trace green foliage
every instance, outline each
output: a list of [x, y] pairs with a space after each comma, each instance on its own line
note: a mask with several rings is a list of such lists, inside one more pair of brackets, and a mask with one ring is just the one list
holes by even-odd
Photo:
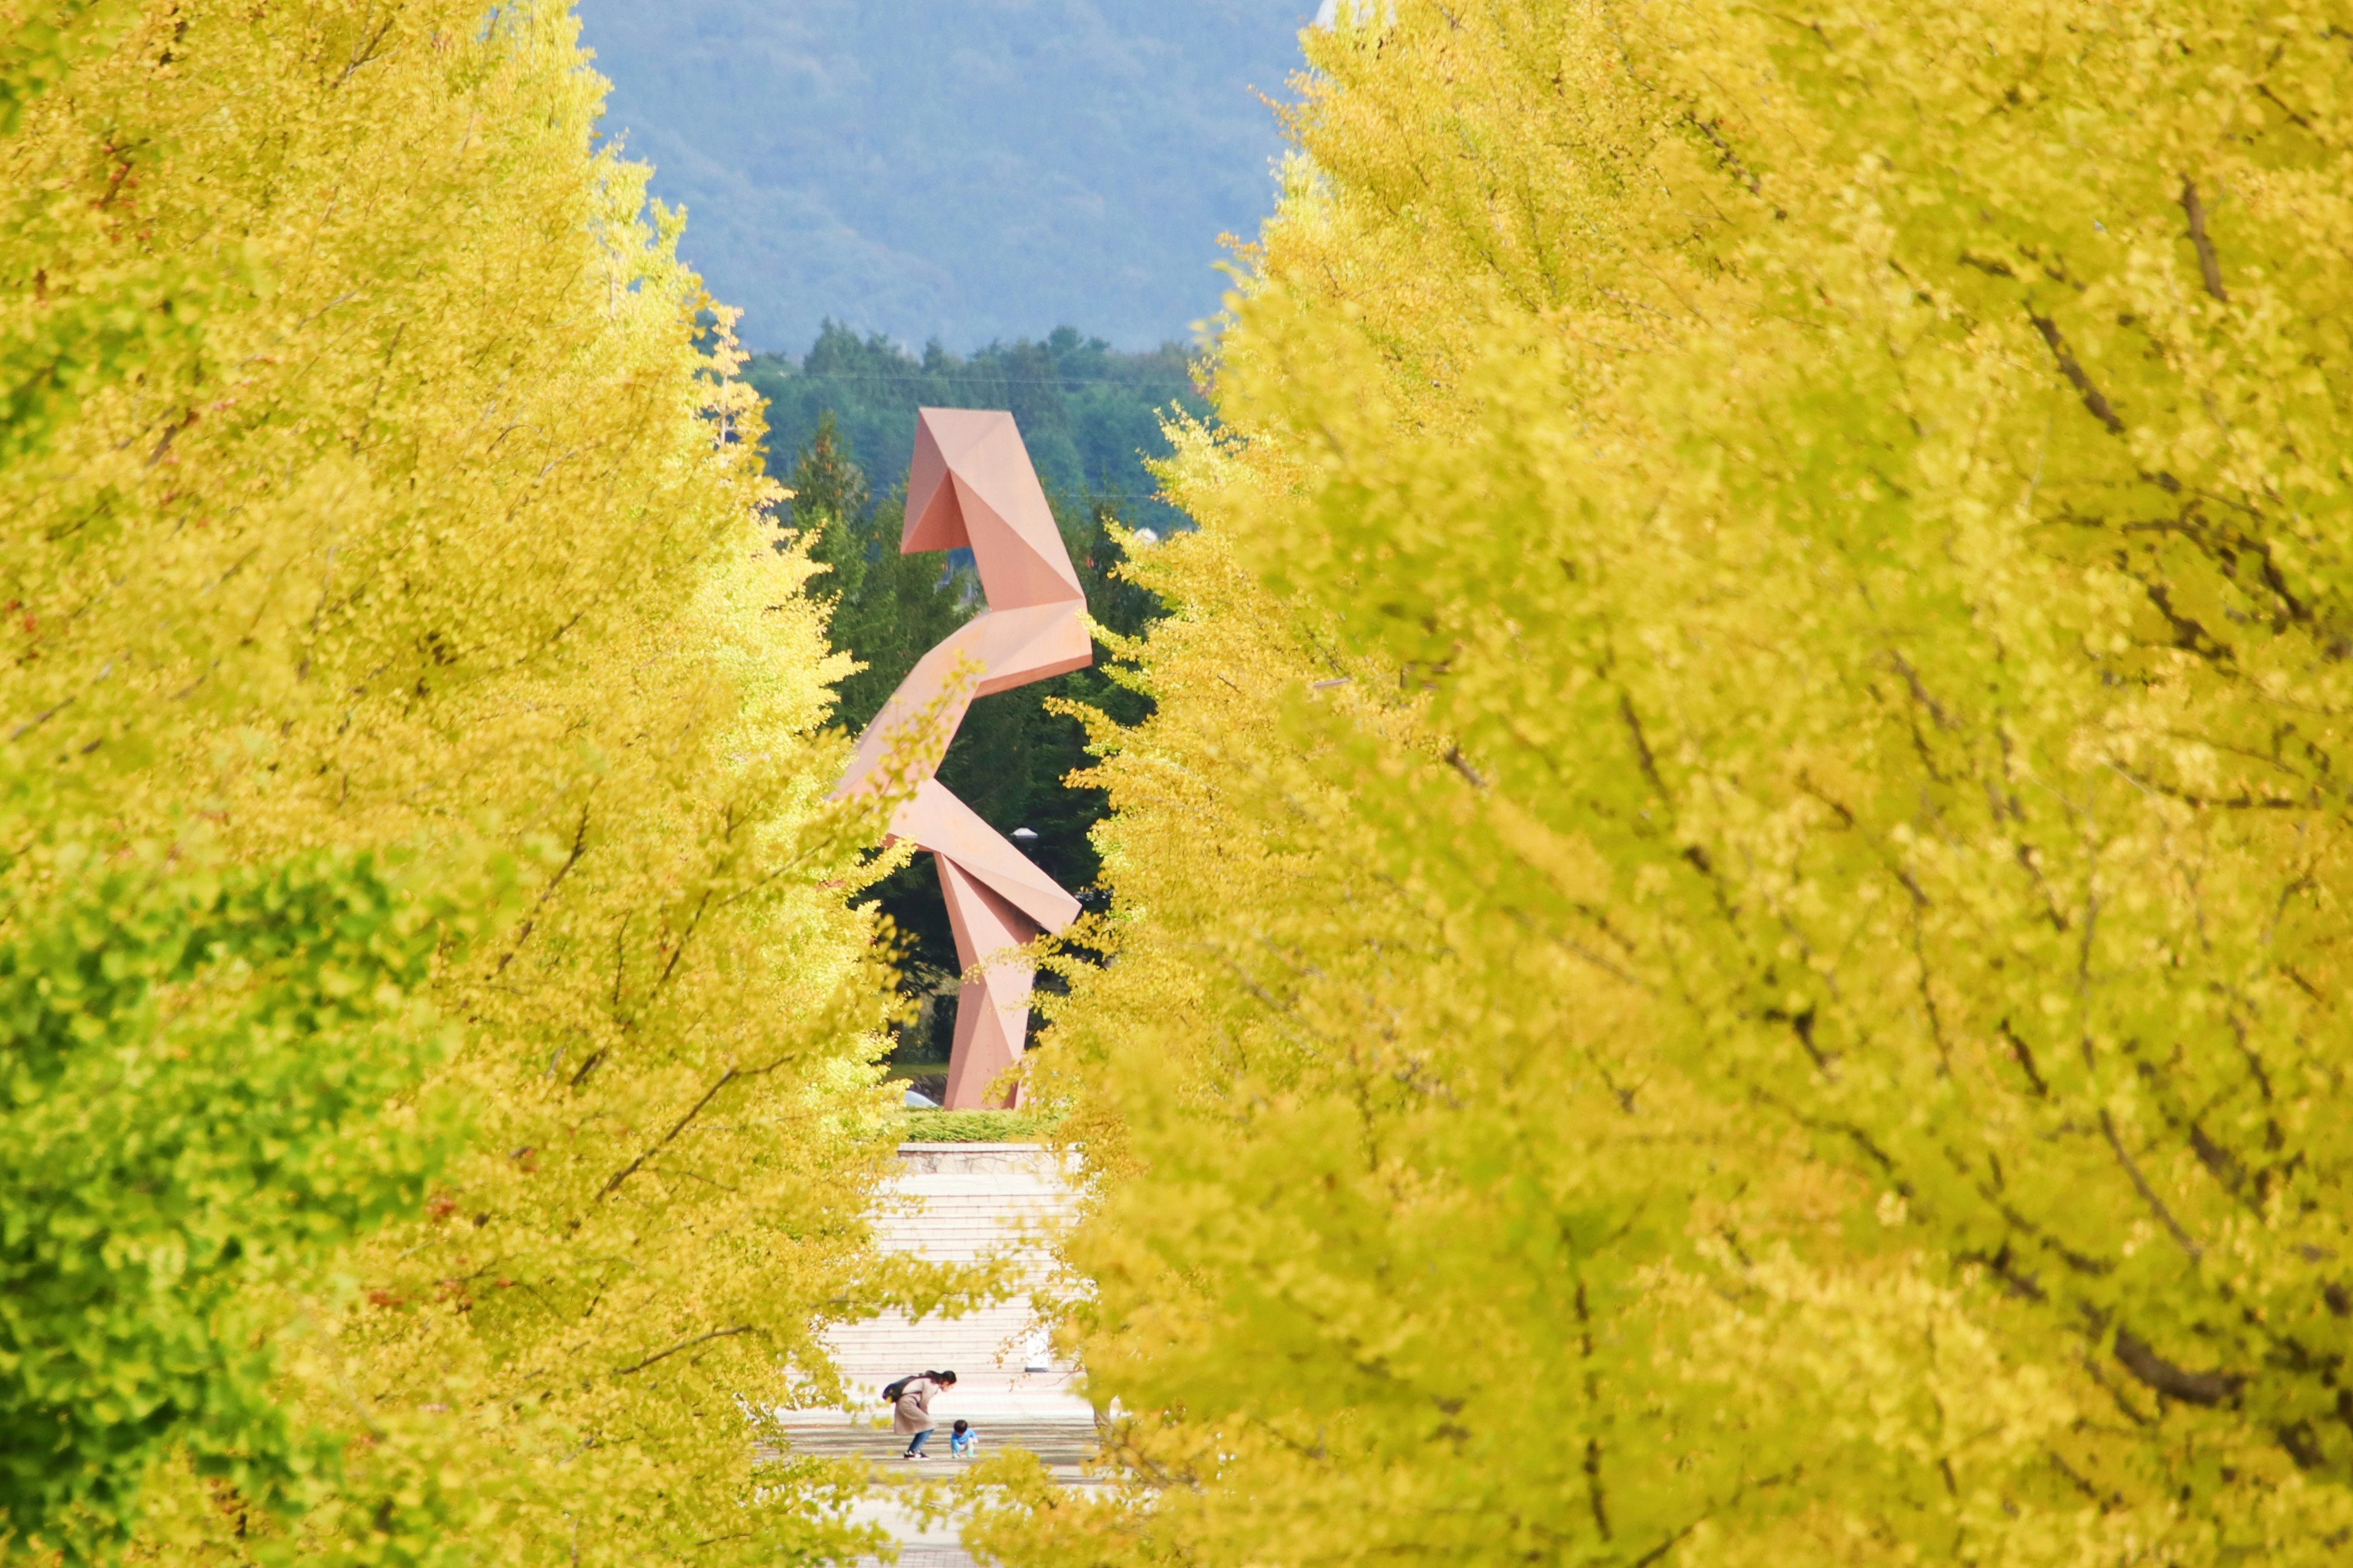
[[1163, 532], [1189, 524], [1161, 500], [1145, 462], [1168, 454], [1161, 416], [1172, 409], [1198, 417], [1208, 412], [1185, 351], [1173, 342], [1144, 353], [1121, 353], [1065, 325], [1040, 342], [997, 342], [962, 358], [932, 344], [918, 360], [879, 333], [864, 339], [829, 320], [799, 363], [777, 354], [755, 354], [746, 366], [746, 378], [767, 400], [777, 455], [798, 453], [815, 437], [821, 420], [830, 414], [850, 459], [875, 479], [902, 483], [912, 456], [916, 409], [922, 405], [1011, 410], [1049, 496], [1075, 511], [1088, 496], [1110, 500], [1130, 524]]
[[274, 1287], [301, 1280], [341, 1247], [415, 1207], [451, 1150], [449, 1107], [385, 1111], [409, 1098], [449, 1045], [424, 1000], [436, 948], [455, 933], [364, 855], [309, 858], [267, 872], [234, 868], [216, 876], [80, 870], [52, 907], [15, 910], [0, 961], [0, 1052], [8, 1110], [0, 1120], [0, 1519], [81, 1562], [130, 1533], [147, 1468], [179, 1445], [202, 1474], [223, 1478], [263, 1507], [284, 1507], [305, 1469], [328, 1459], [275, 1397]]
[[16, 9], [0, 14], [0, 136], [16, 132], [26, 103], [58, 85], [78, 56], [109, 44], [136, 13], [131, 0], [47, 0], [34, 6], [29, 16]]
[[1029, 1111], [987, 1110], [913, 1110], [907, 1112], [904, 1131], [905, 1141], [960, 1143], [1026, 1143], [1039, 1141], [1058, 1124], [1059, 1118]]
[[991, 1548], [1022, 1563], [2323, 1563], [2353, 1541], [2353, 1126], [2347, 1079], [2348, 535], [2348, 110], [2344, 6], [1873, 5], [1808, 16], [1715, 0], [1631, 9], [1397, 0], [1315, 41], [1294, 177], [1217, 366], [1221, 432], [1189, 431], [1167, 480], [1203, 528], [1137, 564], [1177, 605], [1140, 656], [1152, 719], [1098, 729], [1117, 962], [1075, 973], [1050, 1048], [1102, 1196], [1070, 1249], [1100, 1293], [1073, 1310], [1094, 1396], [1123, 1403], [1125, 1503], [994, 1512]]

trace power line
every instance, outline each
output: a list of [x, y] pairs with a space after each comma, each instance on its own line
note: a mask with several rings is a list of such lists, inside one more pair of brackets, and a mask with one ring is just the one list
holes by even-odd
[[[1188, 381], [1138, 381], [1109, 376], [1091, 377], [1079, 376], [1039, 377], [988, 376], [973, 378], [997, 385], [1061, 386], [1075, 384], [1116, 385], [1139, 389], [1169, 388], [1198, 394], [1196, 384]], [[930, 374], [919, 370], [902, 374], [869, 373], [811, 373], [795, 370], [784, 379], [813, 383], [830, 382], [910, 382], [934, 379]]]

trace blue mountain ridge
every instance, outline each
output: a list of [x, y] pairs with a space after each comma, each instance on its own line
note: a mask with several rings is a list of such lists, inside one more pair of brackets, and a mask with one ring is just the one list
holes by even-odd
[[913, 347], [935, 340], [963, 350], [1074, 323], [1119, 348], [1155, 348], [1216, 313], [1222, 289], [1220, 234], [1250, 235], [1273, 204], [1282, 140], [1269, 100], [1287, 100], [1314, 0], [580, 0], [585, 41], [613, 86], [604, 129], [656, 167], [654, 195], [690, 210], [683, 250], [722, 300], [745, 308], [744, 340], [754, 348], [801, 353], [827, 319]]

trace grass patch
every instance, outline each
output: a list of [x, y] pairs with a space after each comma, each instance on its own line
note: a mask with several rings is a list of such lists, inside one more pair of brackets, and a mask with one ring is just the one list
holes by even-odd
[[1060, 1118], [1026, 1110], [911, 1110], [905, 1112], [904, 1142], [987, 1143], [1038, 1142], [1050, 1131]]

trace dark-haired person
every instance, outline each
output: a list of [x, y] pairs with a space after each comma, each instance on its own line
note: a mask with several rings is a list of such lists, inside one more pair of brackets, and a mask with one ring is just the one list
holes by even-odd
[[922, 1451], [935, 1425], [928, 1411], [934, 1394], [955, 1384], [957, 1378], [954, 1371], [926, 1372], [905, 1382], [894, 1406], [893, 1433], [912, 1439], [902, 1458], [912, 1461], [928, 1458]]

